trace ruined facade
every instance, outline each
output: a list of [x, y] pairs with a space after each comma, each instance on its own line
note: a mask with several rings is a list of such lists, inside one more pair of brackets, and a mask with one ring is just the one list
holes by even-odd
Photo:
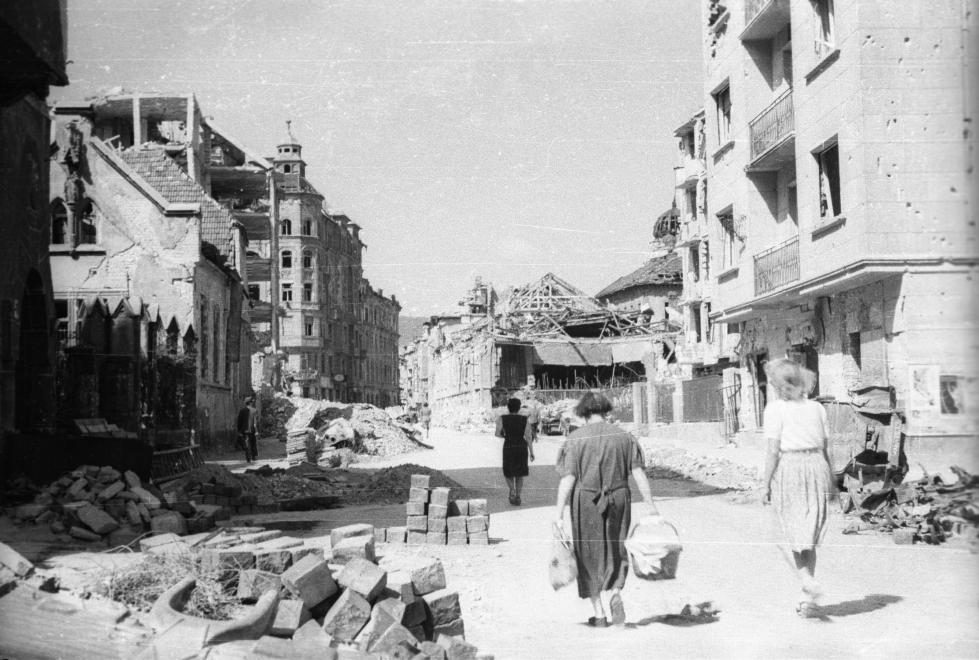
[[698, 322], [701, 337], [735, 337], [738, 368], [725, 375], [725, 384], [741, 387], [740, 423], [748, 429], [760, 426], [767, 393], [762, 368], [767, 359], [789, 355], [818, 373], [818, 395], [850, 401], [855, 390], [868, 386], [892, 387], [912, 441], [938, 437], [949, 448], [960, 445], [972, 453], [977, 431], [977, 346], [975, 340], [977, 252], [969, 174], [972, 167], [972, 139], [969, 125], [971, 47], [960, 6], [954, 3], [835, 2], [831, 0], [715, 1], [705, 3], [705, 105], [702, 150], [698, 115], [692, 118], [691, 159], [703, 159], [707, 175], [689, 175], [686, 162], [678, 178], [678, 198], [686, 204], [687, 228], [681, 236], [688, 276], [698, 269], [699, 281], [685, 290], [684, 299], [701, 311], [687, 318], [687, 328]]
[[0, 453], [7, 433], [52, 430], [55, 424], [55, 344], [49, 321], [54, 311], [50, 266], [47, 253], [49, 240], [48, 169], [50, 119], [45, 102], [50, 87], [68, 84], [65, 69], [65, 4], [63, 0], [40, 0], [28, 3], [0, 3], [0, 192], [0, 337]]

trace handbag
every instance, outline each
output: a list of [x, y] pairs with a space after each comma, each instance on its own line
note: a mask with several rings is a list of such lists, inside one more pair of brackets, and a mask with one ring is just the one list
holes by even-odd
[[680, 551], [682, 550], [677, 531], [674, 525], [659, 516], [649, 516], [641, 519], [624, 543], [633, 570], [637, 577], [650, 580], [669, 579], [675, 578]]
[[576, 581], [578, 574], [575, 555], [572, 542], [558, 525], [552, 524], [553, 537], [549, 567], [549, 577], [552, 589], [557, 590]]

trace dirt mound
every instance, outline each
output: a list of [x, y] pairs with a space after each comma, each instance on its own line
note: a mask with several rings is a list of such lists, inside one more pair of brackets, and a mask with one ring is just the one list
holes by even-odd
[[430, 475], [430, 488], [445, 487], [452, 488], [453, 499], [466, 499], [474, 496], [459, 484], [438, 470], [414, 464], [405, 464], [374, 471], [362, 484], [362, 488], [351, 491], [342, 498], [345, 504], [393, 504], [407, 502], [412, 474]]

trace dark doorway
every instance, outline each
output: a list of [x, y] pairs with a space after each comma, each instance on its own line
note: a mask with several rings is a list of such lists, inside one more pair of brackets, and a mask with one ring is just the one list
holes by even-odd
[[765, 372], [765, 366], [768, 361], [768, 351], [755, 354], [750, 362], [754, 371], [756, 406], [756, 421], [759, 428], [763, 426], [764, 422], [764, 409], [767, 404], [767, 375]]

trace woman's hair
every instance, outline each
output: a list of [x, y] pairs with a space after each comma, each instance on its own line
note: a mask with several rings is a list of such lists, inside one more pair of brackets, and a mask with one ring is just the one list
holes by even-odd
[[585, 419], [592, 415], [604, 415], [608, 413], [614, 408], [610, 401], [604, 394], [588, 391], [581, 398], [577, 404], [574, 411], [577, 416]]
[[766, 363], [764, 368], [769, 383], [782, 400], [804, 400], [812, 390], [815, 382], [815, 373], [786, 358], [779, 358]]
[[507, 408], [509, 412], [514, 414], [518, 412], [521, 408], [521, 399], [514, 397], [507, 400]]

